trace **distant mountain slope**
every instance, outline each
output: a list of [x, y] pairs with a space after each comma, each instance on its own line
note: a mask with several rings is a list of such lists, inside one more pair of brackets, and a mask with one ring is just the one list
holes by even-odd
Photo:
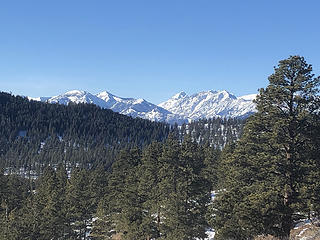
[[66, 105], [70, 102], [79, 103], [89, 103], [94, 104], [102, 108], [106, 109], [110, 109], [116, 112], [133, 117], [138, 117], [154, 121], [162, 122], [175, 123], [175, 122], [180, 123], [186, 122], [183, 118], [166, 110], [143, 99], [126, 98], [122, 98], [114, 95], [106, 91], [104, 91], [96, 95], [90, 93], [85, 91], [73, 90], [57, 96], [47, 98], [29, 98], [29, 99], [47, 102], [50, 103], [57, 103]]
[[222, 91], [205, 91], [201, 92], [188, 96], [185, 92], [181, 92], [175, 95], [168, 100], [158, 105], [159, 106], [171, 112], [179, 115], [187, 119], [195, 120], [199, 119], [216, 117], [239, 118], [243, 118], [247, 117], [255, 112], [255, 104], [251, 101], [255, 98], [254, 94], [241, 97], [237, 97], [224, 90]]
[[164, 121], [171, 124], [176, 123], [181, 124], [192, 120], [205, 119], [217, 117], [236, 118], [245, 118], [255, 112], [255, 105], [252, 101], [256, 95], [254, 94], [238, 97], [231, 94], [226, 91], [206, 91], [197, 93], [190, 96], [183, 92], [178, 93], [168, 100], [158, 105], [153, 104], [143, 99], [125, 98], [119, 97], [105, 91], [95, 95], [85, 91], [73, 90], [57, 96], [52, 97], [32, 98], [28, 98], [30, 99], [52, 103], [67, 104], [70, 102], [81, 103], [91, 103], [103, 108], [110, 109], [116, 112], [134, 117], [138, 117], [154, 121]]
[[119, 113], [127, 115], [134, 117], [138, 117], [155, 121], [165, 121], [169, 123], [173, 123], [176, 122], [181, 123], [185, 120], [179, 116], [168, 111], [162, 108], [143, 99], [125, 98], [118, 97], [106, 91], [105, 91], [95, 95], [106, 102], [107, 108]]
[[85, 91], [73, 90], [74, 91], [70, 91], [58, 96], [54, 96], [54, 97], [48, 99], [47, 102], [52, 103], [56, 103], [63, 104], [67, 105], [69, 102], [80, 103], [91, 103], [96, 105], [102, 108], [108, 108], [106, 102], [101, 99], [98, 97], [90, 93]]

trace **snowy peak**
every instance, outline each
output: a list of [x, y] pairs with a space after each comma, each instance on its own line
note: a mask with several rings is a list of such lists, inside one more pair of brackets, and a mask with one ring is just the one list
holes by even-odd
[[49, 97], [35, 97], [37, 98], [30, 97], [26, 97], [30, 100], [37, 101], [45, 102], [51, 98]]
[[141, 98], [137, 99], [133, 98], [125, 98], [114, 95], [106, 91], [101, 92], [95, 95], [85, 91], [73, 90], [60, 95], [49, 98], [28, 98], [31, 100], [37, 100], [51, 103], [68, 104], [69, 102], [80, 103], [89, 103], [94, 104], [102, 108], [110, 109], [116, 112], [134, 117], [138, 117], [155, 121], [165, 121], [172, 124], [176, 123], [180, 124], [184, 122], [195, 120], [202, 118], [225, 117], [237, 117], [244, 118], [255, 112], [255, 105], [253, 102], [257, 94], [245, 95], [247, 96], [237, 97], [225, 90], [219, 91], [204, 91], [190, 95], [190, 96], [184, 92], [180, 92], [176, 94], [168, 100], [158, 105], [153, 104]]
[[175, 95], [167, 101], [157, 105], [171, 112], [182, 116], [187, 119], [191, 120], [195, 120], [201, 118], [224, 117], [246, 117], [251, 114], [255, 111], [255, 105], [249, 100], [238, 98], [232, 94], [224, 90], [220, 91], [214, 91], [212, 90], [208, 91], [204, 91], [194, 94], [190, 96], [186, 95], [182, 98], [176, 98], [180, 93]]
[[98, 97], [106, 101], [107, 101], [115, 96], [112, 95], [112, 94], [106, 91], [104, 91], [96, 95]]
[[186, 93], [182, 91], [183, 92], [180, 92], [176, 94], [171, 98], [175, 99], [180, 99], [185, 97], [188, 95]]
[[238, 98], [245, 100], [250, 101], [251, 101], [255, 100], [257, 96], [257, 94], [248, 94], [250, 95], [245, 95]]
[[55, 96], [46, 100], [50, 103], [56, 103], [63, 104], [67, 105], [69, 102], [80, 103], [86, 103], [95, 104], [101, 107], [102, 108], [106, 108], [106, 104], [105, 101], [90, 93], [85, 91], [73, 90], [71, 91], [69, 91], [61, 95]]
[[125, 98], [119, 97], [105, 91], [95, 95], [105, 101], [107, 105], [107, 108], [119, 113], [127, 115], [134, 117], [138, 117], [155, 121], [165, 121], [169, 123], [173, 123], [176, 122], [181, 123], [185, 121], [185, 120], [175, 114], [173, 114], [170, 112], [141, 98], [137, 99], [133, 98]]
[[172, 124], [176, 122], [180, 124], [186, 121], [186, 120], [179, 116], [168, 111], [141, 98], [137, 99], [131, 98], [124, 98], [116, 96], [106, 91], [104, 91], [95, 95], [85, 91], [76, 90], [72, 90], [60, 95], [49, 98], [28, 98], [31, 100], [43, 101], [45, 102], [63, 104], [67, 105], [71, 102], [78, 103], [87, 103], [94, 104], [102, 108], [109, 109], [119, 113], [134, 117], [138, 117], [155, 121], [165, 121]]
[[235, 99], [233, 100], [237, 99], [237, 97], [225, 90], [217, 92], [215, 92], [216, 95], [216, 93], [220, 94], [218, 95], [220, 99]]

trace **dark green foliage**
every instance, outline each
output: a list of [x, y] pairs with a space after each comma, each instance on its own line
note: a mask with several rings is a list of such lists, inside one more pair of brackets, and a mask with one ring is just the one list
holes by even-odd
[[216, 149], [222, 149], [226, 144], [234, 142], [239, 139], [242, 134], [244, 125], [246, 121], [245, 119], [229, 118], [230, 119], [214, 118], [209, 119], [202, 119], [194, 121], [188, 124], [183, 124], [179, 130], [179, 139], [183, 139], [184, 136], [189, 135], [197, 142], [202, 145], [208, 144], [212, 147]]
[[14, 237], [17, 235], [15, 229], [16, 226], [13, 223], [13, 221], [17, 215], [16, 213], [25, 206], [25, 200], [30, 194], [28, 181], [20, 177], [14, 175], [6, 176], [2, 173], [0, 176], [0, 199], [1, 203], [0, 208], [0, 239], [18, 239]]
[[167, 136], [170, 130], [170, 126], [163, 123], [157, 123], [137, 118], [133, 118], [116, 113], [106, 109], [102, 109], [94, 105], [86, 104], [76, 104], [70, 103], [68, 106], [31, 101], [19, 96], [15, 97], [6, 93], [0, 93], [0, 166], [8, 168], [13, 171], [23, 167], [28, 171], [35, 170], [39, 172], [43, 169], [43, 165], [61, 163], [74, 165], [79, 164], [84, 167], [101, 164], [109, 166], [113, 163], [115, 152], [124, 147], [141, 146], [149, 144], [154, 140], [159, 141], [163, 141]]
[[[16, 97], [0, 92], [0, 165], [5, 170], [0, 173], [0, 239], [14, 240], [19, 239], [113, 239], [116, 235], [122, 239], [139, 240], [163, 239], [170, 240], [204, 239], [210, 223], [216, 229], [216, 239], [252, 239], [259, 234], [269, 234], [285, 239], [296, 222], [302, 219], [320, 216], [320, 157], [319, 78], [313, 78], [311, 66], [306, 63], [302, 57], [295, 56], [282, 61], [269, 78], [270, 84], [266, 89], [262, 89], [256, 101], [258, 112], [247, 121], [242, 135], [244, 121], [236, 119], [219, 119], [199, 120], [188, 125], [174, 126], [126, 117], [92, 105], [80, 104], [65, 106], [33, 102], [21, 97]], [[215, 189], [215, 200], [210, 203], [210, 192]], [[12, 174], [21, 168], [22, 172], [19, 177]]]
[[138, 149], [134, 149], [130, 150], [125, 150], [121, 151], [117, 160], [112, 168], [112, 174], [110, 175], [108, 189], [108, 198], [111, 210], [110, 215], [114, 224], [116, 232], [122, 234], [124, 239], [139, 239], [140, 233], [139, 227], [142, 220], [142, 211], [140, 203], [140, 198], [138, 195], [138, 175], [136, 174], [141, 158], [141, 151]]
[[95, 211], [95, 203], [90, 187], [90, 175], [88, 171], [89, 170], [76, 168], [73, 171], [70, 179], [67, 184], [66, 189], [66, 206], [67, 212], [66, 216], [68, 221], [71, 225], [71, 230], [70, 235], [76, 239], [85, 238], [86, 233], [92, 219], [93, 214]]
[[[164, 150], [162, 157], [166, 165], [165, 169], [171, 174], [165, 174], [163, 178], [164, 186], [169, 195], [165, 198], [166, 205], [164, 216], [168, 220], [168, 224], [164, 224], [166, 229], [167, 239], [188, 239], [203, 238], [206, 236], [205, 231], [208, 226], [205, 217], [207, 210], [207, 205], [210, 199], [210, 184], [202, 174], [204, 167], [204, 156], [202, 150], [196, 143], [192, 142], [191, 137], [187, 136], [179, 148], [174, 142], [168, 143], [168, 149]], [[177, 154], [174, 149], [178, 149], [178, 156]]]
[[243, 136], [234, 148], [225, 148], [220, 164], [220, 190], [213, 204], [214, 217], [213, 221], [217, 234], [217, 239], [249, 239], [258, 234], [270, 234], [287, 240], [296, 221], [310, 216], [310, 211], [317, 205], [315, 201], [310, 205], [311, 195], [315, 196], [313, 190], [318, 189], [316, 177], [319, 171], [315, 167], [319, 160], [318, 137], [312, 132], [319, 131], [319, 124], [319, 78], [313, 78], [311, 66], [307, 64], [303, 58], [298, 56], [294, 56], [280, 62], [274, 73], [269, 77], [270, 85], [265, 89], [261, 89], [256, 101], [258, 112], [247, 121]]
[[138, 171], [139, 177], [139, 187], [138, 191], [142, 202], [143, 214], [141, 226], [142, 232], [144, 239], [151, 239], [160, 237], [161, 226], [161, 219], [162, 213], [161, 200], [163, 197], [163, 192], [161, 192], [159, 184], [161, 181], [160, 170], [162, 166], [160, 160], [162, 153], [162, 147], [163, 147], [161, 143], [154, 142], [145, 149], [143, 153], [141, 161], [141, 165]]
[[[50, 167], [45, 168], [44, 172], [40, 178], [36, 180], [36, 184], [29, 184], [29, 180], [20, 177], [0, 175], [0, 180], [2, 180], [1, 191], [6, 191], [6, 194], [1, 194], [3, 204], [1, 205], [0, 214], [1, 225], [0, 226], [0, 239], [16, 240], [25, 239], [41, 239], [45, 240], [50, 239], [84, 239], [89, 233], [89, 228], [92, 224], [93, 219], [98, 207], [98, 202], [102, 201], [105, 194], [107, 172], [102, 170], [101, 168], [93, 170], [77, 169], [73, 170], [69, 181], [64, 167], [61, 165], [55, 170]], [[10, 204], [5, 204], [10, 198]]]
[[[114, 233], [119, 233], [123, 239], [153, 239], [163, 237], [167, 239], [180, 238], [192, 239], [205, 236], [204, 232], [207, 225], [204, 217], [210, 190], [216, 155], [215, 151], [207, 150], [195, 143], [199, 139], [201, 144], [205, 142], [207, 137], [214, 135], [212, 128], [209, 135], [203, 129], [191, 138], [187, 136], [187, 132], [179, 131], [178, 126], [172, 127], [162, 123], [153, 123], [146, 120], [129, 118], [88, 104], [70, 104], [66, 106], [29, 101], [21, 97], [15, 97], [5, 93], [0, 93], [0, 123], [2, 127], [0, 131], [0, 162], [8, 175], [17, 172], [27, 180], [13, 178], [1, 175], [1, 224], [2, 236], [6, 239], [77, 239], [88, 237], [94, 239], [110, 239]], [[164, 146], [161, 142], [166, 139], [170, 130], [179, 140], [170, 139]], [[225, 143], [211, 139], [210, 145], [220, 147]], [[209, 120], [209, 125], [213, 126], [217, 120]], [[72, 173], [68, 180], [67, 171]], [[14, 181], [23, 181], [20, 185]], [[222, 124], [229, 122], [223, 119]], [[153, 140], [158, 141], [149, 145]], [[19, 190], [22, 185], [24, 190]]]
[[39, 214], [39, 229], [40, 227], [39, 235], [40, 235], [39, 239], [58, 239], [64, 236], [67, 223], [65, 212], [65, 197], [64, 199], [65, 191], [62, 181], [67, 179], [58, 179], [55, 171], [51, 168], [47, 167], [39, 180], [39, 185], [36, 189], [36, 193], [33, 200], [34, 205]]
[[218, 172], [218, 163], [220, 158], [221, 152], [222, 151], [211, 146], [208, 143], [202, 146], [201, 145], [201, 150], [204, 154], [204, 164], [205, 166], [203, 170], [203, 175], [210, 184], [211, 188], [211, 192], [212, 191], [217, 189], [218, 177], [217, 178]]
[[[203, 173], [205, 166], [202, 148], [188, 137], [181, 143], [172, 136], [164, 144], [153, 143], [143, 150], [142, 154], [137, 149], [121, 151], [117, 160], [113, 166], [111, 175], [108, 180], [108, 190], [103, 202], [105, 206], [98, 210], [99, 219], [94, 223], [93, 235], [98, 239], [109, 239], [111, 230], [120, 235], [122, 239], [171, 239], [189, 239], [204, 238], [208, 224], [205, 217], [210, 199], [210, 184]], [[105, 226], [109, 231], [100, 227]]]
[[115, 226], [112, 220], [112, 210], [110, 206], [111, 205], [108, 199], [108, 197], [101, 199], [99, 203], [95, 214], [95, 218], [93, 223], [93, 227], [90, 235], [91, 239], [96, 240], [103, 240], [112, 239], [112, 238], [115, 233]]

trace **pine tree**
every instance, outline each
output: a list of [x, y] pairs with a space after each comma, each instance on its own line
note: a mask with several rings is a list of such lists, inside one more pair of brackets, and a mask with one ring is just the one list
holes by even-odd
[[205, 168], [204, 159], [205, 158], [203, 150], [197, 143], [193, 142], [190, 136], [186, 136], [181, 146], [181, 152], [179, 155], [181, 176], [180, 183], [182, 187], [180, 194], [183, 198], [183, 213], [180, 214], [180, 219], [184, 222], [180, 225], [184, 226], [185, 235], [182, 239], [188, 239], [205, 238], [206, 236], [205, 232], [208, 227], [208, 224], [205, 218], [207, 211], [207, 207], [210, 201], [210, 192], [211, 188], [210, 183], [205, 176], [202, 175]]
[[141, 239], [142, 236], [140, 226], [142, 219], [142, 209], [141, 200], [138, 194], [138, 179], [137, 170], [141, 160], [141, 151], [137, 148], [129, 150], [122, 150], [119, 154], [117, 161], [113, 164], [112, 173], [109, 178], [108, 185], [108, 192], [106, 197], [110, 205], [110, 217], [112, 218], [114, 229], [116, 233], [122, 235], [121, 239]]
[[[307, 64], [303, 57], [293, 56], [280, 62], [274, 73], [269, 78], [270, 83], [266, 89], [261, 89], [256, 101], [258, 111], [246, 124], [243, 136], [232, 153], [227, 155], [222, 161], [222, 167], [226, 170], [221, 189], [214, 202], [215, 226], [218, 238], [246, 239], [258, 234], [270, 234], [287, 240], [295, 222], [308, 216], [305, 191], [307, 182], [307, 174], [313, 160], [310, 156], [310, 150], [315, 142], [312, 138], [312, 132], [315, 127], [313, 119], [319, 117], [319, 77], [314, 78], [311, 65]], [[226, 222], [234, 229], [242, 229], [238, 232], [232, 232], [224, 228]]]
[[183, 239], [178, 232], [179, 214], [179, 205], [182, 201], [178, 198], [179, 196], [178, 188], [179, 160], [179, 155], [181, 146], [178, 140], [171, 134], [167, 140], [164, 144], [162, 154], [160, 160], [161, 167], [159, 173], [161, 180], [159, 184], [159, 190], [161, 194], [160, 206], [161, 206], [160, 212], [163, 212], [160, 216], [160, 233], [164, 239]]
[[90, 234], [90, 238], [94, 240], [112, 240], [116, 232], [115, 231], [115, 226], [110, 213], [111, 213], [110, 204], [107, 198], [102, 198], [99, 203], [95, 214], [95, 218], [93, 222], [93, 225], [92, 230]]
[[145, 239], [156, 239], [160, 237], [161, 222], [162, 210], [160, 202], [163, 197], [159, 188], [160, 181], [161, 181], [159, 173], [161, 166], [160, 162], [160, 158], [162, 154], [162, 143], [154, 142], [144, 149], [142, 156], [141, 163], [138, 171], [139, 179], [139, 187], [138, 191], [141, 198], [143, 211], [142, 222], [140, 226], [142, 230], [144, 240]]
[[89, 183], [91, 191], [92, 201], [95, 210], [95, 216], [94, 216], [92, 229], [90, 234], [90, 238], [98, 240], [107, 239], [111, 239], [114, 232], [112, 228], [112, 220], [110, 216], [110, 204], [105, 196], [108, 194], [107, 189], [108, 185], [107, 178], [108, 177], [106, 172], [101, 165], [91, 172], [90, 183]]
[[9, 231], [5, 239], [15, 240], [18, 239], [44, 239], [40, 232], [41, 213], [34, 202], [34, 196], [29, 196], [26, 200], [22, 208], [12, 211], [9, 216], [8, 227]]
[[15, 213], [19, 211], [23, 208], [25, 200], [29, 195], [28, 182], [24, 179], [18, 176], [13, 175], [9, 176], [4, 176], [3, 173], [0, 177], [0, 198], [1, 202], [0, 209], [0, 220], [1, 224], [0, 229], [0, 238], [9, 239], [14, 239], [14, 236], [19, 234], [14, 225], [16, 221], [12, 217]]
[[0, 239], [5, 239], [7, 230], [8, 211], [7, 196], [8, 195], [7, 182], [3, 173], [3, 171], [0, 171]]
[[61, 235], [63, 236], [67, 236], [67, 234], [71, 232], [70, 224], [67, 217], [67, 213], [68, 211], [66, 201], [66, 194], [68, 178], [67, 172], [64, 165], [63, 164], [59, 164], [56, 170], [56, 179], [57, 183], [56, 188], [57, 200], [56, 198], [57, 203], [59, 206], [59, 215], [60, 221], [59, 225], [60, 229], [59, 230]]
[[33, 203], [39, 212], [40, 214], [39, 224], [40, 232], [40, 239], [59, 239], [65, 236], [64, 235], [67, 220], [65, 216], [64, 197], [64, 191], [61, 187], [61, 181], [57, 178], [56, 173], [51, 167], [47, 167], [42, 175], [38, 181], [38, 185]]
[[94, 210], [91, 193], [88, 182], [89, 182], [89, 175], [88, 171], [84, 169], [77, 168], [72, 171], [71, 177], [68, 182], [66, 189], [66, 197], [67, 215], [66, 213], [71, 230], [68, 237], [78, 239], [86, 239], [89, 225], [90, 226], [95, 209]]
[[99, 165], [98, 167], [92, 170], [90, 170], [89, 187], [89, 188], [91, 192], [91, 198], [92, 202], [91, 202], [93, 209], [97, 209], [99, 203], [103, 198], [106, 193], [107, 195], [107, 188], [108, 184], [107, 179], [108, 178], [107, 173], [104, 169], [103, 166]]
[[190, 239], [203, 238], [206, 236], [205, 231], [208, 226], [205, 217], [207, 210], [207, 206], [210, 200], [210, 184], [205, 178], [202, 173], [204, 169], [204, 156], [197, 144], [192, 141], [190, 136], [186, 136], [182, 144], [171, 136], [164, 145], [162, 155], [160, 159], [161, 165], [160, 173], [161, 181], [159, 184], [159, 189], [162, 194], [160, 203], [162, 208], [162, 223], [160, 226], [160, 232], [164, 239], [176, 240], [181, 239]]
[[216, 190], [217, 186], [217, 180], [218, 182], [217, 175], [218, 159], [220, 158], [221, 150], [217, 149], [214, 147], [209, 145], [209, 143], [207, 143], [202, 146], [202, 150], [200, 151], [204, 152], [204, 164], [205, 166], [202, 173], [205, 178], [210, 182], [211, 190], [211, 191]]

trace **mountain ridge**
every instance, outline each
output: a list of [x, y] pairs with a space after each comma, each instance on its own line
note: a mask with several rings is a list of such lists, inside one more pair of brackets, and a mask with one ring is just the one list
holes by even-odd
[[236, 118], [246, 118], [255, 112], [255, 104], [252, 102], [256, 95], [257, 94], [253, 94], [237, 97], [225, 90], [217, 91], [211, 90], [207, 91], [203, 91], [189, 95], [182, 91], [176, 94], [166, 101], [156, 105], [141, 98], [137, 99], [133, 98], [125, 98], [117, 96], [107, 91], [103, 91], [95, 95], [86, 91], [72, 90], [60, 95], [51, 97], [42, 97], [34, 98], [28, 97], [29, 100], [43, 101], [43, 102], [63, 104], [67, 105], [69, 102], [80, 103], [90, 103], [106, 109], [110, 109], [116, 112], [133, 117], [138, 117], [160, 122], [164, 121], [172, 124], [176, 123], [180, 124], [204, 118], [206, 119], [215, 117]]
[[212, 90], [208, 91], [204, 91], [190, 95], [178, 93], [168, 100], [158, 105], [174, 113], [184, 117], [192, 120], [196, 120], [202, 118], [222, 117], [231, 118], [245, 118], [254, 113], [255, 111], [255, 105], [252, 100], [254, 99], [254, 94], [237, 97], [225, 90], [219, 91], [215, 91]]

